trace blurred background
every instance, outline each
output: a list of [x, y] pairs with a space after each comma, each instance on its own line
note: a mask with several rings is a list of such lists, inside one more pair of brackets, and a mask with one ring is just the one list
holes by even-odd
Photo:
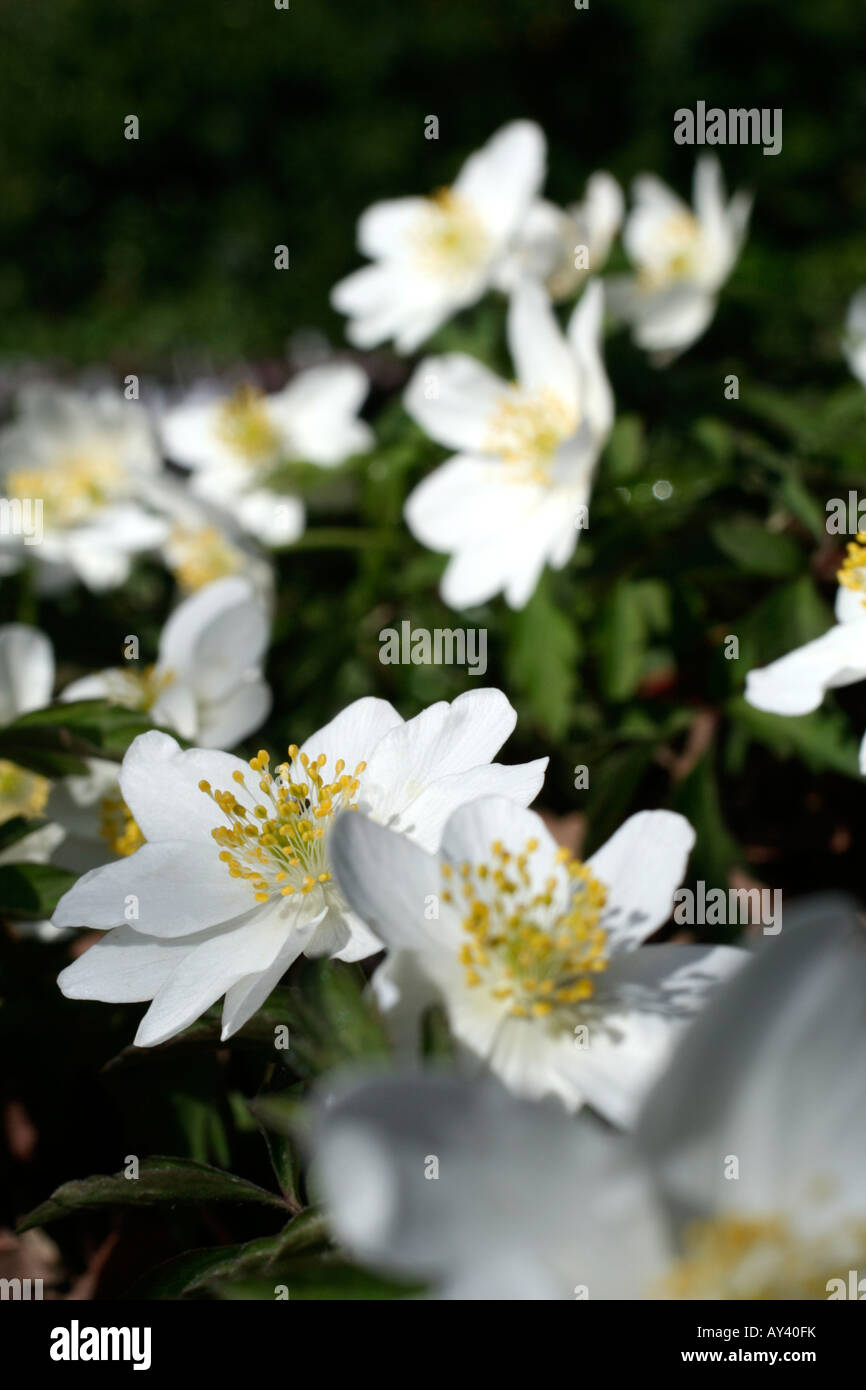
[[[278, 560], [278, 603], [269, 671], [275, 714], [253, 747], [299, 742], [350, 700], [371, 692], [392, 699], [406, 716], [473, 685], [464, 670], [381, 666], [377, 633], [388, 624], [488, 627], [490, 665], [484, 682], [503, 686], [521, 717], [506, 760], [553, 755], [543, 799], [563, 838], [591, 852], [632, 810], [668, 804], [686, 813], [699, 831], [690, 876], [713, 885], [765, 883], [793, 896], [818, 888], [862, 889], [864, 806], [855, 750], [866, 724], [863, 687], [842, 691], [814, 715], [791, 721], [753, 711], [740, 699], [745, 674], [829, 627], [842, 538], [826, 535], [825, 502], [864, 485], [866, 391], [851, 378], [839, 350], [848, 300], [866, 278], [866, 26], [857, 0], [594, 0], [581, 12], [568, 0], [467, 4], [462, 0], [294, 0], [282, 11], [269, 0], [126, 0], [3, 0], [0, 6], [0, 408], [11, 410], [16, 386], [36, 372], [78, 383], [139, 374], [153, 392], [247, 369], [268, 386], [328, 348], [347, 354], [340, 318], [328, 306], [330, 287], [357, 265], [355, 220], [373, 200], [436, 189], [505, 121], [535, 118], [549, 139], [548, 197], [562, 204], [580, 199], [588, 174], [606, 168], [624, 184], [651, 170], [689, 197], [695, 150], [673, 144], [673, 110], [694, 105], [783, 108], [783, 152], [766, 158], [757, 146], [718, 149], [728, 187], [754, 190], [751, 233], [708, 333], [668, 370], [655, 370], [621, 331], [605, 347], [619, 417], [595, 484], [591, 526], [566, 572], [547, 575], [525, 611], [510, 614], [499, 600], [456, 619], [436, 596], [442, 559], [421, 550], [401, 525], [407, 491], [444, 456], [407, 420], [396, 393], [412, 366], [385, 349], [361, 359], [374, 384], [366, 412], [379, 438], [373, 456], [323, 479], [288, 469], [286, 483], [307, 493], [309, 532]], [[7, 1222], [72, 1175], [116, 1170], [137, 1146], [229, 1163], [264, 1181], [232, 1098], [256, 1086], [243, 1058], [197, 1057], [179, 1074], [172, 1057], [130, 1072], [99, 1070], [132, 1037], [131, 1010], [66, 1002], [53, 983], [67, 947], [5, 941], [0, 965], [0, 1039], [19, 1057], [8, 1084], [0, 1183], [11, 1193]], [[149, 657], [174, 595], [165, 572], [140, 564], [129, 587], [96, 600], [80, 591], [39, 604], [21, 576], [0, 583], [0, 620], [36, 621], [55, 640], [62, 682], [116, 660], [125, 633], [135, 631]], [[115, 1240], [108, 1225], [64, 1227], [65, 1286], [120, 1288], [149, 1259], [179, 1246], [258, 1234], [250, 1225], [203, 1231], [198, 1214], [137, 1226], [133, 1243]], [[503, 304], [492, 299], [442, 331], [431, 346], [476, 350], [504, 371]], [[291, 269], [274, 272], [275, 245], [289, 246]], [[724, 400], [724, 377], [739, 375], [740, 400]], [[740, 660], [723, 659], [726, 635], [739, 637]], [[439, 141], [423, 138], [427, 115], [439, 116]], [[589, 790], [574, 790], [576, 766], [589, 767]], [[124, 139], [126, 116], [138, 116], [140, 139]]]

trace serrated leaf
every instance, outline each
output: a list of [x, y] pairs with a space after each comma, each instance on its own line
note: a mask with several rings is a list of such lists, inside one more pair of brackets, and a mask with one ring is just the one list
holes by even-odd
[[16, 1228], [20, 1232], [58, 1220], [88, 1209], [116, 1206], [195, 1205], [206, 1202], [230, 1202], [284, 1208], [282, 1198], [233, 1174], [192, 1160], [164, 1157], [153, 1157], [141, 1160], [138, 1179], [127, 1178], [122, 1174], [98, 1175], [65, 1183], [47, 1200], [24, 1217]]

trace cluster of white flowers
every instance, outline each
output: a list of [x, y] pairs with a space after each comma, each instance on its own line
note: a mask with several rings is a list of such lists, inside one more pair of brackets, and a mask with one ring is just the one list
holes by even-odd
[[[40, 538], [5, 527], [0, 562], [5, 573], [36, 562], [42, 587], [117, 588], [140, 553], [161, 553], [179, 593], [148, 666], [137, 660], [67, 682], [58, 704], [97, 701], [139, 712], [154, 727], [133, 739], [121, 763], [91, 758], [85, 772], [55, 779], [0, 762], [0, 824], [19, 816], [35, 824], [1, 859], [47, 861], [80, 875], [47, 921], [28, 925], [46, 940], [86, 927], [103, 935], [59, 974], [68, 998], [147, 1004], [134, 1043], [149, 1048], [177, 1036], [222, 1000], [221, 1040], [241, 1031], [301, 955], [368, 963], [369, 997], [406, 1069], [386, 1077], [325, 1084], [314, 1137], [315, 1173], [339, 1240], [363, 1261], [428, 1282], [437, 1297], [640, 1297], [791, 1296], [849, 1259], [866, 1204], [845, 1163], [862, 1145], [863, 1083], [829, 1084], [844, 1052], [863, 1049], [864, 950], [850, 924], [803, 925], [757, 956], [736, 947], [653, 941], [686, 874], [695, 834], [684, 816], [663, 810], [635, 813], [585, 862], [559, 848], [535, 810], [548, 759], [508, 766], [494, 761], [518, 718], [504, 692], [488, 687], [431, 705], [406, 721], [386, 699], [358, 698], [303, 742], [243, 759], [231, 751], [265, 725], [273, 703], [266, 668], [274, 594], [266, 548], [292, 545], [306, 527], [303, 500], [282, 490], [279, 469], [292, 462], [330, 469], [375, 446], [361, 413], [370, 383], [355, 361], [332, 361], [297, 373], [280, 392], [198, 386], [187, 398], [154, 408], [109, 392], [29, 391], [0, 437], [1, 484], [8, 503], [41, 502]], [[602, 352], [605, 306], [659, 362], [669, 362], [705, 332], [743, 244], [751, 203], [742, 193], [727, 201], [715, 159], [697, 161], [692, 210], [653, 176], [637, 179], [631, 211], [609, 173], [591, 175], [582, 201], [563, 209], [542, 198], [546, 141], [535, 123], [513, 122], [467, 160], [449, 189], [375, 204], [359, 219], [358, 246], [369, 262], [332, 291], [357, 349], [389, 342], [406, 354], [491, 290], [505, 292], [512, 382], [465, 352], [436, 352], [415, 364], [403, 395], [406, 412], [431, 440], [454, 452], [409, 493], [404, 518], [414, 538], [448, 557], [440, 592], [459, 609], [502, 596], [513, 609], [528, 604], [545, 566], [564, 567], [576, 546], [615, 409]], [[747, 699], [759, 708], [794, 715], [815, 709], [828, 689], [866, 678], [866, 535], [852, 543], [840, 574], [836, 627], [748, 679]], [[0, 727], [52, 702], [56, 678], [52, 643], [35, 627], [0, 627]], [[450, 1075], [419, 1071], [422, 1031], [432, 1009], [443, 1013], [456, 1051]], [[852, 305], [845, 348], [853, 371], [866, 382], [864, 291]], [[633, 273], [600, 278], [619, 230]], [[740, 1156], [744, 1182], [722, 1182], [722, 1154]], [[423, 1164], [437, 1154], [443, 1181], [426, 1185]], [[820, 1047], [798, 1047], [821, 1013]], [[806, 1200], [819, 1180], [831, 1183], [832, 1197]], [[565, 324], [555, 306], [576, 297]]]

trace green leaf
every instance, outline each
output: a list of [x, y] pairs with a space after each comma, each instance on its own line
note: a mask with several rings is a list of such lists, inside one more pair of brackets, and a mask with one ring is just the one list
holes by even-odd
[[9, 819], [0, 826], [0, 852], [4, 851], [28, 835], [45, 827], [46, 821], [26, 818], [19, 815]]
[[531, 717], [552, 738], [562, 737], [568, 727], [575, 688], [579, 641], [575, 623], [553, 600], [549, 575], [544, 575], [527, 606], [506, 616], [507, 633], [506, 662], [510, 683], [525, 704]]
[[233, 1276], [211, 1278], [206, 1285], [207, 1292], [218, 1299], [238, 1301], [275, 1301], [277, 1285], [286, 1288], [289, 1301], [342, 1300], [388, 1300], [415, 1297], [424, 1292], [424, 1285], [402, 1283], [360, 1268], [338, 1256], [326, 1255], [314, 1259], [298, 1260], [273, 1265], [270, 1278], [240, 1279]]
[[43, 709], [26, 714], [0, 730], [0, 757], [48, 777], [84, 774], [87, 770], [85, 759], [95, 757], [120, 761], [134, 737], [154, 727], [144, 713], [114, 706], [102, 701], [81, 701], [54, 704]]
[[53, 865], [22, 862], [0, 866], [0, 916], [25, 919], [39, 919], [51, 917], [61, 896], [76, 883], [76, 875]]
[[622, 579], [614, 587], [603, 609], [600, 628], [599, 667], [603, 689], [610, 699], [620, 701], [627, 699], [636, 689], [644, 670], [644, 661], [648, 637], [648, 628], [639, 585]]
[[859, 739], [853, 734], [845, 717], [838, 710], [823, 708], [803, 716], [783, 716], [756, 709], [740, 697], [730, 702], [729, 713], [745, 732], [770, 748], [781, 760], [799, 756], [813, 772], [831, 770], [861, 781], [859, 767]]
[[45, 1202], [33, 1210], [18, 1223], [19, 1232], [59, 1220], [86, 1209], [116, 1206], [195, 1205], [212, 1201], [285, 1208], [282, 1198], [233, 1174], [192, 1160], [164, 1157], [154, 1157], [141, 1160], [138, 1179], [127, 1178], [122, 1174], [98, 1175], [65, 1183]]
[[731, 871], [742, 859], [737, 843], [730, 834], [724, 821], [712, 753], [707, 753], [700, 759], [692, 770], [678, 785], [672, 799], [672, 807], [688, 819], [696, 831], [696, 843], [692, 858], [692, 879], [704, 881], [709, 887], [728, 889]]
[[740, 569], [750, 573], [779, 577], [794, 574], [803, 567], [804, 557], [800, 547], [793, 538], [782, 533], [771, 531], [764, 525], [750, 517], [716, 522], [710, 528], [711, 535], [717, 547]]
[[[322, 1215], [316, 1209], [309, 1209], [295, 1216], [281, 1232], [240, 1245], [232, 1245], [188, 1252], [162, 1264], [138, 1281], [129, 1292], [128, 1297], [138, 1299], [175, 1299], [202, 1292], [215, 1279], [230, 1281], [265, 1278], [276, 1263], [298, 1255], [326, 1249], [330, 1243], [326, 1224]], [[273, 1297], [272, 1283], [268, 1297]]]
[[604, 459], [604, 468], [609, 479], [615, 483], [622, 483], [632, 478], [641, 471], [645, 450], [644, 426], [640, 417], [634, 414], [626, 414], [617, 417], [607, 444]]

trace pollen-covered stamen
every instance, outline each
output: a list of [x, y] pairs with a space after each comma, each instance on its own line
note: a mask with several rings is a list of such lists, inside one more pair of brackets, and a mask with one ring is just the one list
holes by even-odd
[[54, 461], [47, 466], [14, 468], [6, 477], [6, 491], [9, 497], [24, 500], [37, 498], [42, 500], [44, 524], [56, 529], [74, 527], [89, 520], [93, 512], [112, 502], [126, 491], [125, 474], [113, 452], [95, 447], [91, 450], [71, 453]]
[[488, 988], [495, 998], [510, 1001], [512, 1015], [542, 1017], [591, 997], [594, 987], [593, 976], [607, 967], [606, 932], [600, 924], [607, 891], [586, 866], [562, 850], [557, 856], [568, 878], [569, 900], [563, 911], [557, 900], [561, 884], [555, 873], [547, 878], [540, 889], [534, 884], [528, 863], [538, 848], [538, 841], [530, 839], [521, 853], [513, 854], [498, 840], [492, 845], [490, 862], [475, 866], [443, 864], [442, 874], [447, 883], [442, 897], [459, 909], [467, 939], [459, 950], [467, 986]]
[[466, 275], [482, 265], [491, 250], [490, 237], [481, 220], [470, 204], [451, 188], [439, 189], [427, 202], [425, 209], [411, 230], [411, 238], [417, 262], [426, 273], [444, 278], [456, 278]]
[[178, 524], [173, 528], [166, 544], [166, 554], [169, 565], [178, 583], [186, 592], [191, 593], [220, 578], [237, 573], [243, 566], [243, 556], [240, 550], [230, 542], [215, 525], [193, 526]]
[[729, 1213], [695, 1223], [684, 1230], [682, 1255], [659, 1287], [659, 1297], [671, 1299], [731, 1299], [754, 1300], [826, 1299], [829, 1279], [846, 1275], [850, 1268], [862, 1269], [866, 1253], [866, 1227], [863, 1222], [843, 1221], [815, 1234], [805, 1235], [779, 1214], [741, 1216]]
[[107, 697], [111, 703], [130, 709], [147, 711], [151, 709], [159, 697], [173, 682], [175, 678], [173, 671], [165, 668], [159, 670], [153, 663], [137, 669], [133, 667], [123, 668], [106, 672], [105, 683]]
[[866, 608], [866, 532], [858, 532], [854, 541], [849, 542], [846, 548], [846, 556], [837, 575], [839, 584], [853, 591], [861, 594], [861, 601]]
[[655, 236], [655, 251], [651, 262], [642, 267], [637, 276], [639, 288], [648, 291], [660, 289], [677, 281], [691, 278], [698, 270], [701, 258], [703, 235], [700, 223], [690, 211], [685, 210], [671, 214], [659, 227]]
[[520, 478], [543, 482], [549, 479], [549, 466], [560, 444], [577, 430], [578, 414], [555, 392], [546, 388], [532, 394], [522, 392], [516, 385], [501, 400], [488, 422], [483, 445], [484, 452], [501, 458], [518, 469]]
[[232, 774], [243, 800], [232, 791], [213, 790], [206, 780], [199, 783], [200, 790], [212, 798], [228, 822], [210, 832], [221, 849], [219, 856], [231, 876], [249, 881], [257, 902], [265, 902], [275, 896], [305, 895], [325, 888], [332, 880], [327, 858], [327, 831], [334, 816], [342, 809], [357, 809], [355, 799], [366, 764], [361, 761], [350, 775], [342, 758], [336, 761], [332, 780], [325, 781], [326, 754], [313, 759], [293, 745], [288, 750], [289, 760], [271, 773], [268, 752], [260, 751], [248, 764], [259, 780], [249, 779], [240, 770]]
[[220, 407], [216, 430], [222, 442], [243, 459], [251, 463], [268, 463], [279, 453], [280, 437], [268, 415], [263, 394], [251, 385], [242, 385]]

